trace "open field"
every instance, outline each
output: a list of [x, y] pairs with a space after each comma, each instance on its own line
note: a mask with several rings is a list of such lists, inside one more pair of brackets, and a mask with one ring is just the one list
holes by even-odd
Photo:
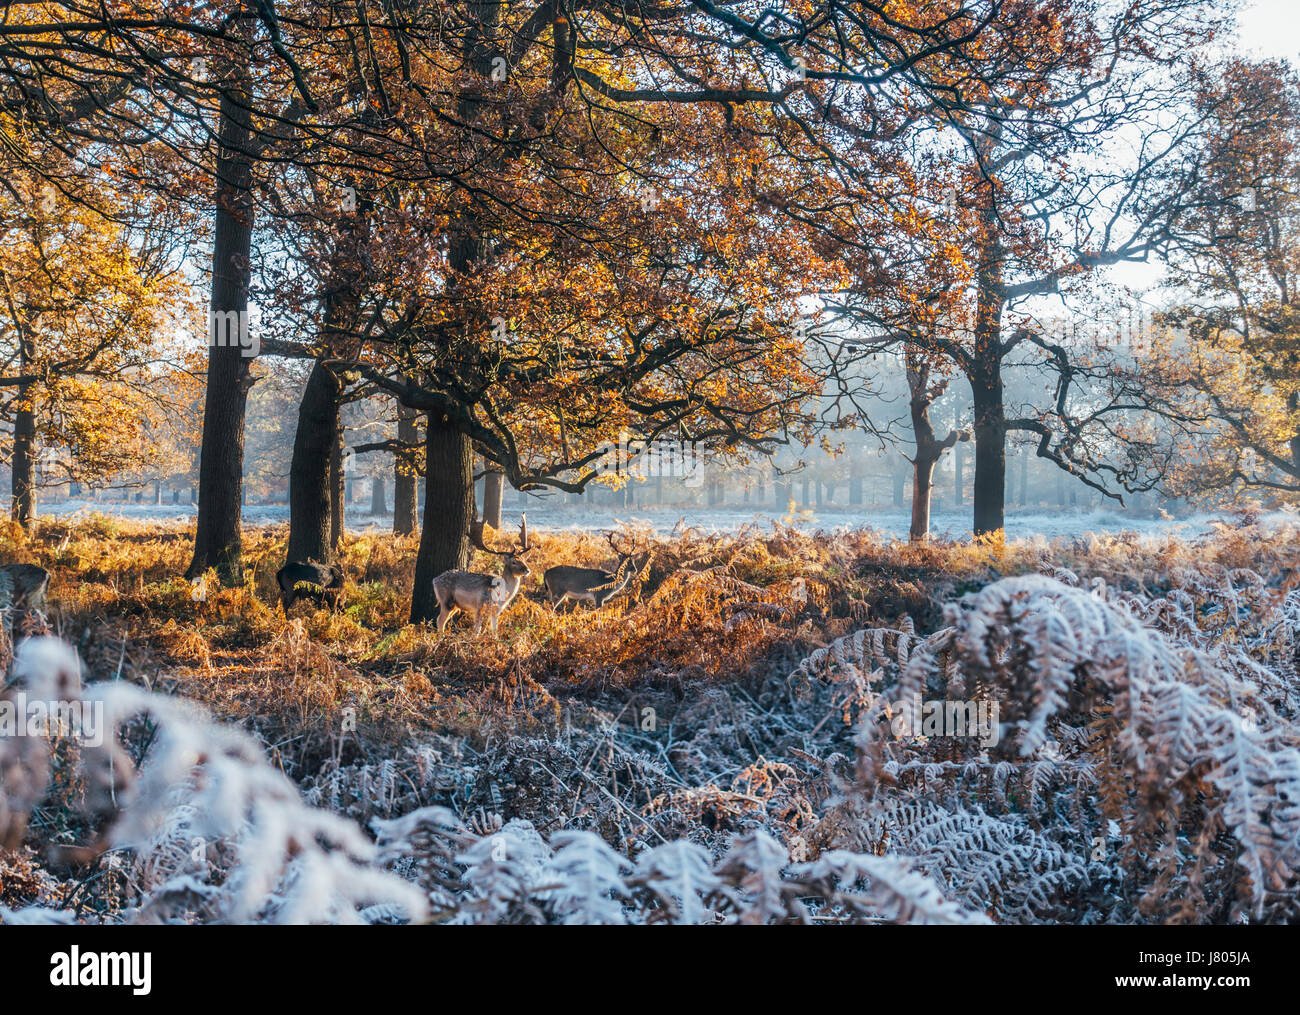
[[[273, 574], [284, 558], [284, 526], [247, 527], [242, 587], [183, 581], [191, 534], [181, 526], [97, 517], [4, 531], [0, 560], [36, 562], [52, 571], [48, 626], [76, 648], [122, 736], [107, 803], [91, 750], [57, 741], [51, 773], [17, 853], [0, 853], [0, 921], [409, 920], [468, 922], [604, 922], [959, 921], [1100, 923], [1286, 921], [1299, 917], [1300, 684], [1295, 673], [1297, 529], [1245, 517], [1194, 540], [1159, 534], [909, 545], [859, 531], [815, 535], [778, 525], [714, 534], [625, 530], [646, 552], [638, 584], [603, 610], [551, 611], [536, 578], [551, 563], [607, 564], [609, 547], [596, 535], [538, 529], [525, 590], [503, 617], [499, 641], [456, 621], [445, 635], [406, 623], [415, 541], [350, 534], [340, 557], [349, 580], [337, 615], [298, 603], [287, 620], [278, 611]], [[998, 705], [993, 737], [900, 728], [898, 704], [916, 697]], [[198, 702], [221, 726], [171, 708], [181, 699]]]
[[[867, 529], [886, 539], [907, 539], [910, 517], [908, 510], [882, 506], [836, 506], [817, 511], [802, 509], [791, 512], [745, 507], [644, 507], [628, 508], [555, 506], [540, 498], [535, 505], [503, 509], [503, 529], [517, 529], [522, 510], [536, 528], [573, 533], [602, 532], [614, 523], [647, 528], [663, 537], [687, 526], [704, 534], [723, 534], [754, 525], [765, 528], [777, 523], [805, 533]], [[1232, 522], [1232, 511], [1198, 511], [1180, 514], [1140, 514], [1117, 508], [1084, 510], [1045, 507], [1013, 508], [1007, 511], [1006, 528], [1012, 538], [1073, 538], [1095, 533], [1194, 538], [1210, 533], [1218, 525]], [[196, 509], [192, 504], [97, 503], [84, 500], [62, 500], [40, 505], [42, 514], [72, 524], [93, 516], [174, 525], [192, 524]], [[963, 539], [970, 534], [970, 510], [966, 508], [932, 512], [931, 533], [943, 539]], [[381, 535], [392, 530], [392, 514], [374, 515], [355, 505], [347, 513], [347, 529], [358, 535]], [[244, 506], [245, 520], [261, 526], [288, 522], [287, 504], [257, 504]], [[1285, 508], [1252, 511], [1262, 525], [1273, 527], [1300, 525], [1298, 512]]]

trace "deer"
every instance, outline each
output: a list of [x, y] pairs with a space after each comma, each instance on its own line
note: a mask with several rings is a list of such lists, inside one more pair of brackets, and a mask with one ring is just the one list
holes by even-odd
[[51, 574], [44, 568], [31, 564], [9, 564], [0, 566], [0, 589], [7, 583], [9, 591], [9, 603], [5, 604], [15, 607], [43, 611]]
[[289, 562], [276, 573], [276, 583], [281, 595], [281, 604], [285, 617], [296, 600], [308, 599], [320, 606], [327, 606], [332, 612], [336, 610], [344, 579], [343, 570], [337, 565], [325, 565], [312, 562]]
[[475, 635], [479, 634], [484, 620], [488, 621], [492, 635], [497, 637], [499, 617], [517, 595], [523, 578], [532, 573], [523, 557], [531, 551], [526, 516], [521, 519], [519, 544], [515, 549], [501, 550], [487, 546], [483, 539], [483, 522], [475, 522], [471, 527], [471, 540], [477, 548], [487, 553], [505, 557], [503, 575], [497, 576], [461, 570], [448, 570], [433, 580], [433, 591], [439, 607], [437, 630], [442, 633], [455, 612], [462, 612], [473, 618]]
[[625, 591], [639, 570], [633, 563], [634, 552], [623, 553], [615, 542], [613, 533], [608, 533], [606, 537], [618, 560], [613, 572], [601, 569], [562, 565], [551, 567], [544, 573], [543, 582], [548, 599], [553, 609], [558, 612], [560, 604], [569, 598], [575, 605], [582, 600], [598, 609], [611, 599]]

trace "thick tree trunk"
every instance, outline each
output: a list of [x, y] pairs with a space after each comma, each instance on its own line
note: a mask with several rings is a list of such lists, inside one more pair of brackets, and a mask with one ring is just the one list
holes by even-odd
[[982, 210], [979, 267], [977, 273], [976, 315], [973, 354], [966, 368], [973, 396], [975, 453], [973, 532], [977, 536], [1002, 530], [1005, 524], [1006, 466], [1005, 454], [1006, 426], [1001, 368], [1004, 351], [1001, 336], [1002, 315], [1005, 301], [1003, 282], [1003, 250], [996, 213], [990, 200]]
[[330, 489], [330, 544], [331, 554], [337, 554], [341, 547], [345, 523], [345, 511], [347, 488], [347, 477], [345, 473], [345, 457], [344, 434], [336, 404], [335, 409], [333, 440], [329, 457]]
[[434, 578], [448, 570], [463, 569], [468, 565], [470, 553], [469, 532], [475, 516], [472, 442], [454, 423], [432, 413], [426, 417], [426, 501], [420, 544], [416, 562], [410, 622], [415, 623], [433, 619], [438, 612], [432, 586]]
[[485, 475], [484, 483], [483, 520], [486, 525], [497, 531], [501, 528], [503, 491], [504, 485], [504, 472], [490, 468]]
[[[229, 325], [226, 342], [218, 343], [210, 332], [202, 442], [200, 453], [198, 506], [194, 555], [185, 576], [194, 578], [213, 566], [224, 583], [233, 585], [241, 580], [241, 515], [246, 401], [252, 382], [249, 369], [251, 360], [238, 342], [229, 341]], [[235, 67], [223, 85], [218, 133], [219, 143], [216, 171], [217, 187], [210, 310], [215, 317], [209, 328], [216, 330], [221, 315], [234, 314], [239, 322], [246, 322], [254, 212], [251, 196], [252, 160], [249, 150], [251, 134], [249, 74], [247, 67]]]
[[319, 361], [314, 364], [301, 400], [290, 470], [290, 530], [287, 553], [288, 561], [329, 563], [333, 558], [332, 547], [331, 462], [337, 439], [339, 384], [336, 376]]
[[[417, 527], [417, 494], [418, 472], [413, 463], [397, 454], [394, 458], [394, 513], [393, 532], [399, 535], [409, 535], [415, 532]], [[400, 404], [397, 408], [398, 418], [397, 437], [403, 445], [414, 446], [418, 438], [417, 411]]]
[[974, 530], [976, 536], [994, 532], [1005, 526], [1005, 448], [1006, 430], [1003, 409], [1001, 378], [989, 378], [978, 387], [973, 380], [975, 427]]
[[[469, 559], [469, 532], [475, 520], [472, 442], [466, 433], [441, 413], [429, 413], [426, 417], [426, 501], [415, 573], [411, 612], [412, 623], [434, 618], [437, 610], [432, 588], [432, 580], [444, 571], [466, 567]], [[494, 40], [501, 23], [502, 7], [496, 0], [472, 0], [468, 7], [470, 23], [462, 41], [467, 62], [479, 75], [489, 76], [500, 53]], [[449, 237], [448, 262], [454, 273], [468, 275], [491, 256], [491, 242], [479, 223], [474, 205], [466, 198]], [[476, 121], [484, 109], [495, 105], [466, 90], [457, 105], [457, 113], [466, 123]], [[484, 333], [490, 313], [467, 302], [463, 322], [465, 338]]]
[[388, 510], [385, 483], [383, 476], [374, 476], [371, 481], [371, 497], [370, 514], [376, 516], [386, 514]]

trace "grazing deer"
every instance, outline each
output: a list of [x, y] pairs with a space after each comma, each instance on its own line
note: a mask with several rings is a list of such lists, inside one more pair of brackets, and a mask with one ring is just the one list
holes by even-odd
[[311, 562], [289, 562], [276, 573], [276, 582], [281, 594], [281, 604], [285, 617], [297, 599], [308, 599], [323, 607], [327, 606], [332, 612], [336, 609], [343, 586], [344, 575], [339, 565], [324, 565]]
[[433, 580], [433, 588], [439, 607], [437, 630], [442, 632], [455, 612], [462, 611], [473, 618], [475, 635], [480, 633], [484, 618], [488, 620], [492, 634], [496, 637], [499, 616], [516, 596], [523, 578], [532, 572], [523, 558], [531, 550], [525, 516], [521, 521], [519, 546], [512, 550], [499, 550], [486, 546], [482, 537], [483, 524], [477, 521], [471, 528], [471, 541], [484, 552], [505, 557], [502, 577], [459, 570], [446, 571]]
[[[45, 599], [51, 574], [43, 568], [30, 564], [10, 564], [0, 566], [0, 606], [9, 606], [43, 611], [45, 607]], [[4, 602], [4, 585], [8, 585], [8, 602]]]
[[607, 601], [625, 591], [639, 570], [633, 563], [633, 552], [624, 553], [618, 549], [612, 533], [606, 536], [618, 559], [613, 572], [600, 569], [561, 565], [549, 568], [544, 574], [543, 581], [549, 602], [556, 611], [565, 599], [588, 602], [595, 608], [599, 608]]

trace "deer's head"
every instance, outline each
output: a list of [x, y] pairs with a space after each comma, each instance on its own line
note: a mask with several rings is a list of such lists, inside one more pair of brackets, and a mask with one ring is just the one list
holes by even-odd
[[505, 577], [520, 580], [532, 572], [524, 558], [533, 548], [530, 543], [526, 515], [521, 517], [520, 533], [517, 546], [510, 549], [499, 549], [486, 545], [483, 536], [484, 522], [476, 521], [471, 527], [471, 540], [476, 547], [487, 553], [504, 557], [503, 573]]

